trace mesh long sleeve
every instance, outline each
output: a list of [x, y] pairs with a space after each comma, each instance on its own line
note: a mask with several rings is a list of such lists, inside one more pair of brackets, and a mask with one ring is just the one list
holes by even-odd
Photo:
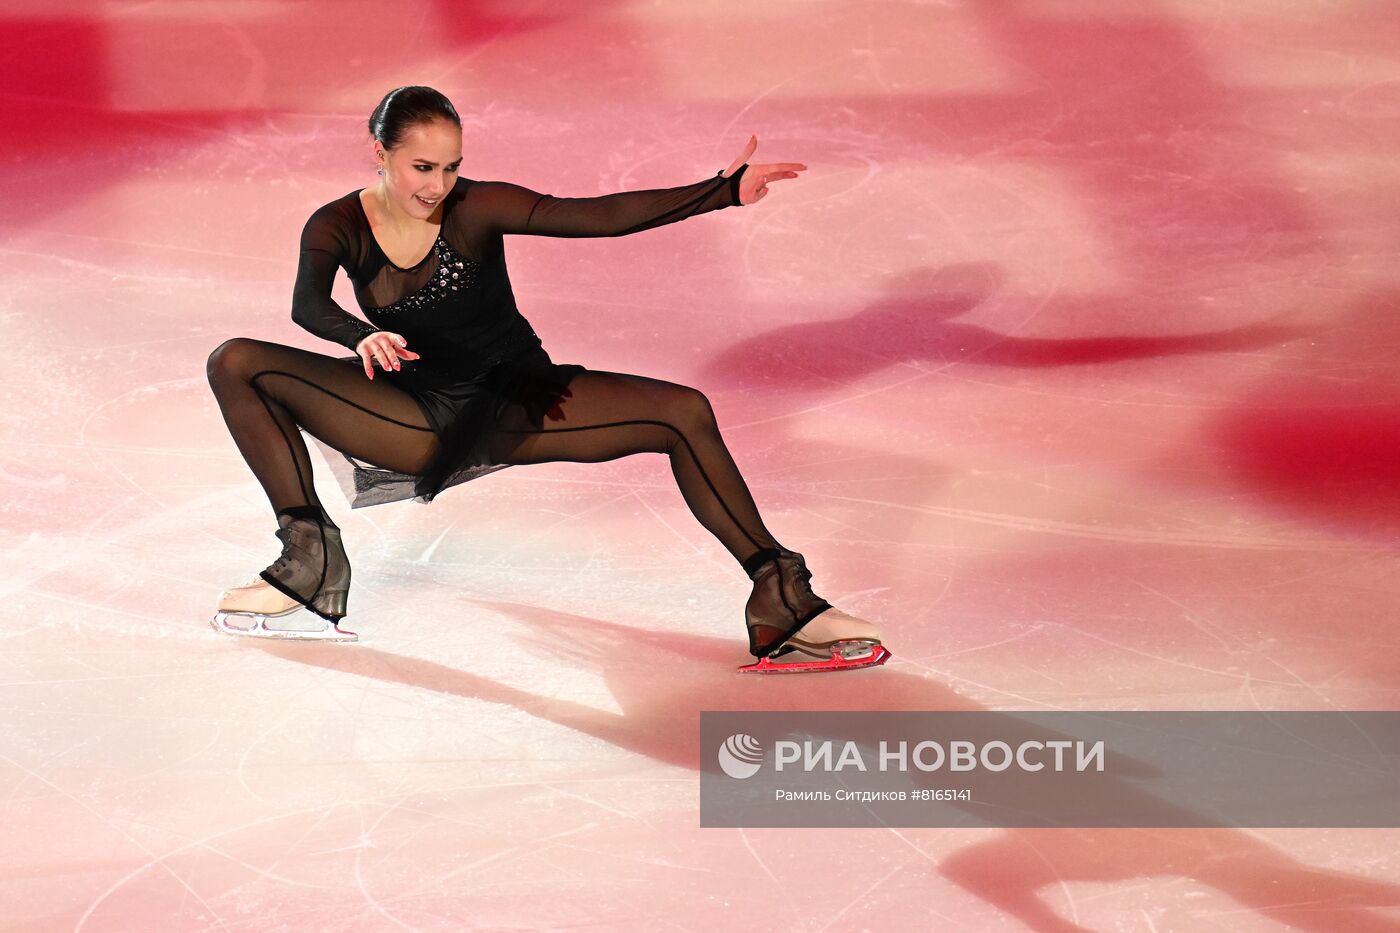
[[539, 193], [514, 183], [492, 181], [475, 183], [473, 210], [480, 210], [487, 223], [499, 233], [570, 237], [609, 237], [625, 235], [682, 220], [695, 215], [739, 205], [739, 180], [747, 166], [747, 162], [727, 179], [721, 173], [694, 184], [672, 188], [629, 191], [588, 198], [561, 198]]
[[309, 219], [302, 232], [298, 268], [293, 291], [292, 318], [297, 324], [316, 335], [354, 350], [359, 341], [378, 329], [345, 311], [330, 297], [337, 268], [344, 263], [349, 250], [342, 230], [323, 209], [319, 209]]

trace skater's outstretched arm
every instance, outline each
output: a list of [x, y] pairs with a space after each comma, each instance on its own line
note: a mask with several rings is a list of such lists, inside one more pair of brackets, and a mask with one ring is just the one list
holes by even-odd
[[316, 335], [354, 350], [364, 337], [380, 330], [343, 310], [330, 296], [337, 268], [344, 264], [348, 249], [343, 232], [330, 215], [327, 208], [323, 207], [312, 214], [302, 232], [298, 269], [294, 286], [291, 317], [297, 324]]
[[733, 189], [738, 174], [732, 179], [717, 175], [695, 184], [671, 188], [630, 191], [586, 198], [563, 198], [537, 192], [513, 183], [498, 181], [477, 181], [467, 194], [473, 213], [479, 213], [495, 233], [569, 237], [609, 237], [625, 235], [735, 205]]
[[752, 137], [742, 154], [724, 172], [694, 184], [670, 188], [629, 191], [588, 198], [560, 198], [508, 182], [484, 181], [474, 183], [468, 197], [474, 200], [472, 212], [480, 212], [494, 232], [565, 237], [604, 237], [621, 236], [682, 220], [701, 213], [752, 203], [765, 195], [767, 182], [779, 178], [794, 178], [805, 166], [794, 162], [750, 166], [746, 160], [756, 147], [756, 137]]

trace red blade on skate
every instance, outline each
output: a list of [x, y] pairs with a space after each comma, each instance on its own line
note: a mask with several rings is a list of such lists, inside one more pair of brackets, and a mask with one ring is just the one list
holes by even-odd
[[766, 657], [755, 663], [737, 668], [738, 672], [773, 673], [820, 672], [850, 670], [881, 665], [891, 656], [890, 652], [881, 645], [874, 645], [870, 656], [849, 661], [836, 655], [829, 659], [807, 662], [775, 663]]

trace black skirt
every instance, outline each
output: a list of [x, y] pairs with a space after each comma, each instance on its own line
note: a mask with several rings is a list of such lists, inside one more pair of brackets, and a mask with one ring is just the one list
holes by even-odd
[[[503, 412], [509, 403], [520, 403], [534, 428], [543, 428], [545, 414], [558, 403], [570, 381], [587, 368], [579, 364], [555, 364], [537, 341], [523, 351], [490, 363], [468, 376], [443, 373], [412, 359], [402, 361], [400, 370], [384, 373], [414, 398], [439, 441], [437, 454], [421, 474], [407, 474], [365, 463], [316, 439], [353, 509], [411, 498], [427, 503], [444, 489], [511, 466], [491, 462], [490, 447]], [[341, 358], [362, 365], [359, 355]]]

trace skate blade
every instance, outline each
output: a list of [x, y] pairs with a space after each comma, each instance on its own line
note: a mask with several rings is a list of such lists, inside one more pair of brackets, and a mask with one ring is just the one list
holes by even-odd
[[[230, 611], [218, 611], [209, 623], [217, 631], [237, 637], [319, 641], [354, 642], [358, 640], [358, 634], [342, 628], [326, 619], [324, 628], [314, 630], [300, 630], [269, 628], [266, 623], [268, 618], [278, 618], [299, 611], [301, 607], [295, 607], [282, 613], [268, 614], [242, 613]], [[250, 621], [250, 626], [246, 629], [230, 623], [234, 619]]]
[[883, 645], [869, 642], [845, 642], [831, 646], [831, 658], [805, 662], [774, 662], [767, 656], [757, 662], [737, 668], [738, 672], [769, 673], [830, 672], [867, 668], [884, 664], [892, 655]]

